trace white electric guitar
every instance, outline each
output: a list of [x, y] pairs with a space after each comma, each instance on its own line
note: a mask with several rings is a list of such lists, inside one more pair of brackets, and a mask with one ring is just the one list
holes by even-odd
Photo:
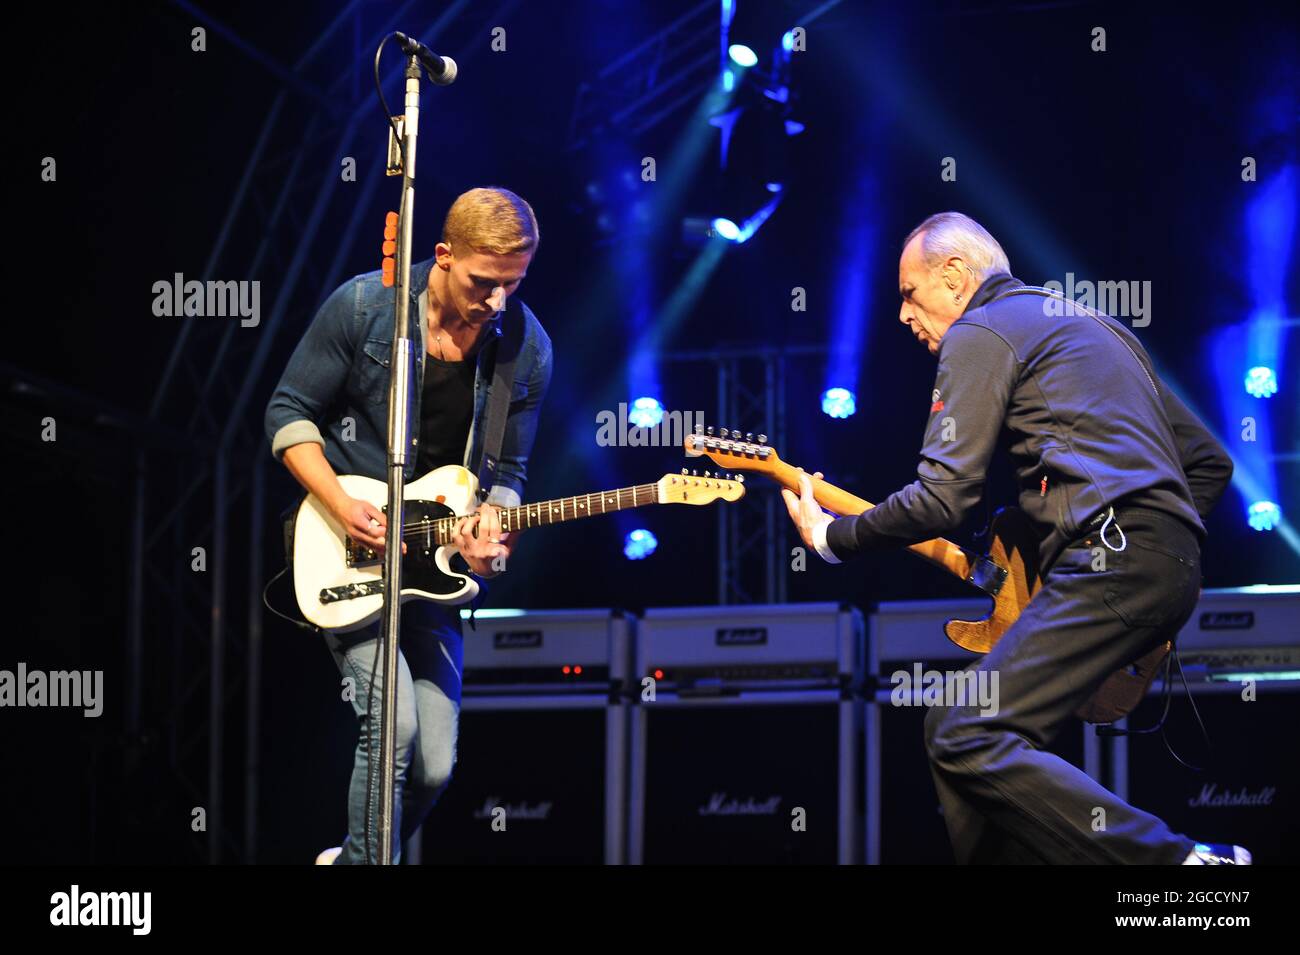
[[[293, 571], [296, 596], [302, 616], [325, 630], [344, 632], [358, 629], [379, 619], [383, 609], [382, 553], [352, 539], [314, 495], [307, 495], [296, 513], [293, 537]], [[405, 522], [401, 534], [407, 549], [402, 565], [402, 602], [421, 598], [450, 606], [469, 602], [478, 594], [479, 585], [472, 576], [455, 571], [450, 563], [457, 550], [450, 542], [457, 522], [476, 508], [478, 479], [466, 468], [448, 464], [429, 473], [404, 488]], [[734, 502], [744, 496], [743, 477], [702, 475], [666, 475], [654, 483], [500, 509], [502, 531], [517, 531], [652, 504], [706, 504], [720, 500]], [[338, 479], [349, 496], [368, 502], [382, 510], [386, 508], [387, 486], [383, 481], [346, 474]]]

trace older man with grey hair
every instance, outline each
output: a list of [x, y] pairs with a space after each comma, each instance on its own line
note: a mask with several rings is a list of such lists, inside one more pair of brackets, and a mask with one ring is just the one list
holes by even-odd
[[861, 515], [833, 519], [818, 507], [807, 475], [799, 497], [785, 490], [787, 506], [806, 543], [831, 563], [869, 550], [907, 545], [954, 532], [982, 498], [988, 461], [1004, 439], [1019, 479], [1019, 503], [1037, 530], [1042, 588], [996, 646], [970, 669], [998, 675], [1001, 695], [995, 715], [983, 715], [979, 705], [934, 708], [926, 718], [926, 746], [949, 833], [959, 862], [1247, 864], [1250, 854], [1238, 846], [1207, 845], [1171, 831], [1163, 821], [1128, 804], [1046, 748], [1107, 677], [1172, 640], [1194, 609], [1199, 590], [1203, 521], [1228, 485], [1233, 463], [1204, 426], [1161, 382], [1147, 353], [1128, 327], [1068, 301], [1043, 308], [1051, 292], [1013, 279], [1006, 253], [989, 232], [966, 215], [947, 211], [924, 220], [906, 239], [899, 265], [900, 321], [939, 360], [917, 480]]

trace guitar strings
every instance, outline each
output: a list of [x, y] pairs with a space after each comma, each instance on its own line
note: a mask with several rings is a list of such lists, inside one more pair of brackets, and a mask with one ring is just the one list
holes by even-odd
[[[578, 501], [596, 498], [605, 504], [604, 499], [613, 494], [617, 509], [621, 508], [621, 494], [632, 491], [634, 505], [639, 502], [641, 492], [656, 493], [659, 486], [655, 483], [617, 489], [613, 492], [593, 492], [588, 495], [579, 495], [510, 508], [503, 509], [503, 515], [514, 516], [534, 512], [538, 515], [553, 515], [555, 504], [559, 504], [562, 520], [565, 514], [564, 504], [569, 501], [574, 510], [573, 517], [588, 516], [608, 512], [608, 507], [598, 511], [592, 506], [580, 514], [577, 510]], [[402, 539], [421, 537], [432, 531], [436, 537], [449, 532], [468, 515], [456, 515], [448, 517], [441, 517], [423, 521], [409, 522], [402, 526]]]

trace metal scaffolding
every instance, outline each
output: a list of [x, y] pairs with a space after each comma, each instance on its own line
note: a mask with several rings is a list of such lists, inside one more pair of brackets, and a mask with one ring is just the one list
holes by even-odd
[[[720, 604], [778, 603], [787, 601], [787, 568], [790, 557], [787, 534], [789, 523], [778, 487], [770, 481], [747, 483], [747, 494], [734, 506], [714, 509], [717, 516], [717, 599]], [[765, 443], [781, 452], [787, 445], [785, 402], [787, 358], [826, 355], [826, 349], [815, 345], [784, 348], [757, 346], [751, 347], [665, 353], [662, 360], [669, 363], [699, 363], [712, 365], [716, 384], [717, 427], [768, 436]]]

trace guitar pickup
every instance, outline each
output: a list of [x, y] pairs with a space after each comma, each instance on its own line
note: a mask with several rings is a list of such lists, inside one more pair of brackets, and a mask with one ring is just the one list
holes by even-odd
[[973, 564], [971, 572], [965, 580], [992, 596], [997, 596], [1006, 580], [1008, 571], [986, 556], [980, 556]]
[[353, 539], [348, 537], [345, 544], [346, 560], [346, 567], [357, 567], [376, 564], [382, 560], [378, 551]]
[[378, 580], [369, 582], [357, 583], [322, 589], [317, 596], [321, 604], [328, 604], [383, 593], [383, 580]]

